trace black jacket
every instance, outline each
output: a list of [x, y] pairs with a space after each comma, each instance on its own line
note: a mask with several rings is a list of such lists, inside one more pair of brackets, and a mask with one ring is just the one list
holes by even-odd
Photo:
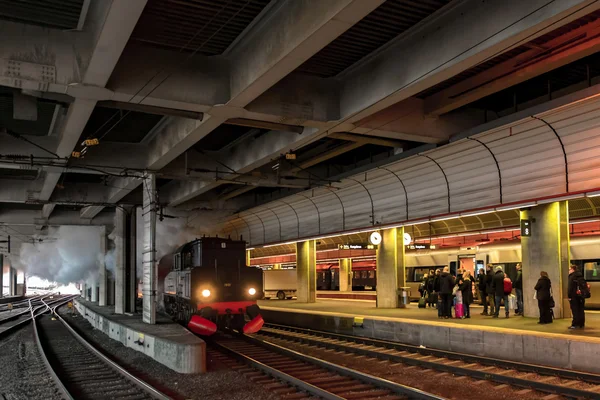
[[487, 287], [486, 282], [486, 274], [484, 273], [479, 273], [477, 277], [477, 281], [478, 287], [481, 292], [486, 292]]
[[430, 293], [432, 293], [434, 290], [434, 286], [435, 276], [429, 276], [427, 279], [426, 286], [426, 290]]
[[486, 271], [486, 293], [491, 295], [492, 293], [493, 295], [493, 286], [492, 288], [493, 282], [493, 277], [494, 275], [492, 270], [491, 269]]
[[551, 295], [551, 282], [549, 278], [545, 277], [540, 277], [535, 287], [534, 288], [537, 292], [537, 296], [536, 296], [538, 301], [545, 301], [550, 299]]
[[473, 302], [472, 285], [473, 282], [469, 279], [468, 279], [461, 281], [460, 287], [461, 293], [462, 291], [463, 304], [470, 304]]
[[434, 279], [434, 291], [436, 292], [440, 292], [440, 275], [436, 275]]
[[522, 270], [518, 270], [520, 271], [517, 271], [517, 277], [516, 277], [514, 282], [513, 283], [513, 288], [522, 290]]
[[495, 273], [493, 277], [492, 288], [492, 293], [496, 296], [504, 296], [504, 280], [505, 276], [504, 272], [500, 270]]
[[580, 294], [577, 294], [577, 290], [586, 285], [583, 275], [578, 269], [574, 272], [569, 274], [568, 283], [568, 291], [567, 289], [568, 298], [571, 299], [579, 297], [584, 297]]
[[442, 272], [439, 279], [440, 285], [440, 290], [439, 290], [441, 294], [452, 294], [452, 292], [454, 285], [454, 278], [450, 274], [446, 272]]

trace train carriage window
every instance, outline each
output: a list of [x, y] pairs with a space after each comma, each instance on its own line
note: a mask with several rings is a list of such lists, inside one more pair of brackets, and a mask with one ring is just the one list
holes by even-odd
[[361, 277], [362, 279], [366, 279], [367, 277], [367, 271], [361, 271]]
[[577, 265], [582, 272], [586, 281], [600, 281], [600, 258], [595, 260], [571, 260], [571, 263]]
[[360, 274], [359, 271], [353, 271], [353, 277], [354, 279], [358, 279], [360, 278]]
[[375, 278], [375, 272], [374, 270], [370, 270], [369, 272], [368, 270], [368, 278], [372, 279]]

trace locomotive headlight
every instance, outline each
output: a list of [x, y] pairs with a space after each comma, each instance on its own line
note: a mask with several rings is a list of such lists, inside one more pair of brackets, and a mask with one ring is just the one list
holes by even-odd
[[254, 288], [250, 288], [248, 291], [249, 294], [251, 295], [255, 295], [256, 293], [256, 289]]
[[210, 290], [206, 289], [202, 290], [202, 296], [205, 297], [209, 297], [211, 294]]

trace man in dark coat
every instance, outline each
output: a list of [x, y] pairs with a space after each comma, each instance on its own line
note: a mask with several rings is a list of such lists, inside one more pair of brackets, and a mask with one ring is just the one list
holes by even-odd
[[483, 268], [481, 268], [478, 273], [477, 280], [477, 284], [478, 286], [480, 299], [484, 308], [481, 315], [488, 315], [488, 307], [486, 283], [486, 276], [485, 272]]
[[488, 315], [495, 315], [495, 297], [494, 292], [492, 287], [494, 274], [493, 271], [493, 265], [488, 263], [486, 274], [486, 292], [489, 305], [490, 309]]
[[450, 275], [448, 267], [444, 267], [443, 271], [440, 275], [439, 281], [440, 283], [440, 293], [442, 300], [442, 317], [447, 319], [451, 317], [452, 297], [452, 292], [454, 285], [454, 278]]
[[587, 284], [582, 274], [575, 265], [571, 265], [569, 270], [568, 287], [568, 296], [571, 310], [573, 316], [572, 323], [569, 329], [573, 329], [584, 328], [585, 322], [585, 315], [584, 311], [585, 299], [583, 292], [587, 289]]
[[521, 265], [519, 262], [516, 266], [517, 271], [517, 275], [513, 284], [513, 288], [515, 289], [517, 301], [517, 308], [514, 315], [523, 315], [523, 302], [522, 279], [522, 274]]
[[503, 271], [501, 266], [497, 266], [496, 271], [493, 277], [492, 286], [493, 293], [495, 297], [495, 312], [492, 318], [499, 318], [499, 313], [500, 305], [502, 300], [504, 301], [506, 318], [510, 317], [509, 316], [509, 312], [508, 295], [505, 294], [504, 289], [504, 281], [505, 275]]

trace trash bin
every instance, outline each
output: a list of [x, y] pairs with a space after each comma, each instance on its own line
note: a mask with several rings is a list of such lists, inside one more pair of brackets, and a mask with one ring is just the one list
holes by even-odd
[[398, 308], [406, 308], [410, 302], [410, 287], [401, 287], [401, 288], [397, 290], [398, 298]]

